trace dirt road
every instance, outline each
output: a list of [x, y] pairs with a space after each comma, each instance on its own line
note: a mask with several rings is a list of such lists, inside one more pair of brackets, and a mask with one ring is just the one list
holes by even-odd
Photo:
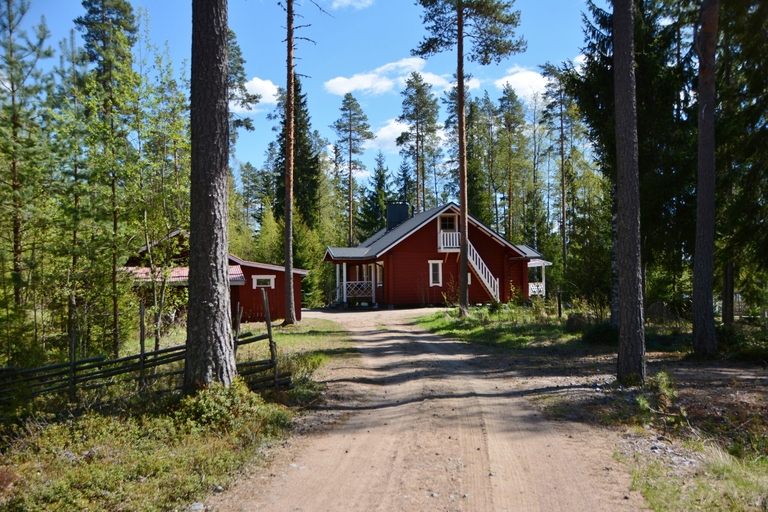
[[[210, 510], [234, 511], [399, 511], [446, 510], [483, 511], [605, 511], [646, 509], [645, 501], [635, 492], [630, 492], [630, 474], [612, 456], [616, 439], [611, 434], [576, 423], [546, 420], [524, 397], [531, 383], [522, 384], [510, 362], [501, 357], [474, 352], [471, 346], [429, 334], [410, 324], [414, 316], [426, 314], [424, 309], [412, 311], [336, 312], [307, 312], [304, 317], [325, 317], [345, 325], [363, 356], [357, 363], [340, 362], [326, 372], [329, 402], [324, 409], [306, 418], [304, 432], [272, 451], [273, 462], [207, 503]], [[335, 423], [327, 429], [316, 426], [328, 422]]]

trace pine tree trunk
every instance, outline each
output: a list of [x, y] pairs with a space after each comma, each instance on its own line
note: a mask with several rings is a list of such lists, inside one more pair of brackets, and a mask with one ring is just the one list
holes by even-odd
[[[285, 317], [283, 325], [292, 325], [297, 323], [294, 299], [293, 252], [293, 185], [294, 163], [294, 111], [295, 79], [293, 59], [294, 43], [294, 23], [293, 0], [286, 0], [287, 22], [287, 74], [285, 120], [286, 137], [285, 152], [285, 224], [284, 252], [285, 268]], [[352, 225], [350, 220], [350, 237], [352, 232]], [[352, 177], [350, 168], [350, 188]], [[352, 211], [350, 202], [350, 219]]]
[[193, 0], [192, 64], [191, 81], [191, 169], [189, 306], [188, 310], [186, 362], [184, 389], [190, 393], [216, 382], [229, 386], [236, 375], [234, 345], [230, 320], [231, 312], [228, 273], [228, 188], [229, 182], [228, 159], [229, 152], [228, 93], [228, 32], [226, 0]]
[[468, 279], [468, 215], [467, 182], [466, 133], [465, 100], [464, 65], [464, 43], [463, 39], [464, 21], [464, 15], [463, 0], [458, 0], [457, 5], [457, 113], [459, 156], [460, 231], [461, 233], [460, 250], [459, 282], [460, 286], [459, 303], [461, 316], [469, 316]]
[[[352, 138], [351, 132], [348, 141], [349, 146], [348, 155], [348, 216], [349, 214], [348, 223], [348, 243], [349, 247], [354, 247], [354, 208], [353, 204], [354, 202], [353, 179], [354, 181], [353, 172], [353, 157]], [[352, 125], [350, 120], [350, 131]]]
[[617, 213], [618, 203], [616, 182], [612, 186], [612, 203], [611, 226], [612, 241], [611, 254], [611, 295], [610, 318], [609, 324], [618, 330], [619, 324], [619, 290], [618, 235], [618, 217]]
[[[112, 306], [112, 330], [113, 356], [116, 360], [119, 356], [119, 314], [118, 279], [118, 219], [117, 194], [117, 178], [114, 169], [113, 171], [111, 185], [111, 193], [112, 219], [113, 223], [111, 257], [112, 257], [111, 268]], [[115, 165], [114, 149], [113, 151], [113, 165]]]
[[636, 99], [634, 61], [634, 28], [632, 0], [615, 0], [613, 23], [614, 53], [614, 85], [617, 163], [619, 291], [619, 338], [617, 378], [624, 385], [645, 384], [645, 354], [641, 262], [639, 178]]
[[713, 298], [714, 265], [715, 211], [715, 95], [715, 56], [717, 40], [719, 0], [703, 0], [701, 7], [701, 26], [697, 43], [699, 58], [698, 91], [698, 173], [697, 196], [697, 221], [694, 260], [692, 323], [694, 352], [701, 355], [713, 355], [718, 351], [714, 325]]
[[567, 264], [567, 243], [566, 220], [566, 188], [565, 145], [564, 107], [561, 103], [559, 117], [560, 125], [559, 129], [560, 133], [560, 145], [561, 189], [561, 224], [560, 228], [561, 236], [562, 264], [564, 279], [566, 274]]

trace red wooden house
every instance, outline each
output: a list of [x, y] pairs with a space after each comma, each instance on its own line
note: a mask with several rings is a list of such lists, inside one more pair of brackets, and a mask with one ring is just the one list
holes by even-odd
[[[387, 210], [387, 227], [354, 248], [328, 247], [324, 259], [336, 265], [337, 286], [335, 300], [340, 303], [361, 302], [390, 306], [436, 304], [457, 301], [459, 285], [459, 208], [455, 203], [449, 204], [410, 216], [407, 204], [389, 204]], [[469, 253], [469, 299], [471, 303], [507, 302], [517, 293], [527, 299], [529, 295], [528, 263], [542, 256], [528, 246], [512, 244], [470, 215], [468, 225]]]
[[[271, 319], [285, 318], [285, 267], [243, 260], [229, 253], [229, 276], [231, 305], [234, 319], [238, 303], [243, 309], [242, 321], [247, 322], [264, 321], [266, 317], [263, 306], [261, 289], [265, 290], [267, 294]], [[141, 248], [136, 255], [130, 258], [123, 269], [132, 273], [136, 283], [145, 284], [152, 281], [150, 269], [146, 267], [148, 250], [167, 243], [171, 248], [173, 266], [165, 277], [167, 286], [187, 286], [189, 269], [185, 266], [178, 266], [187, 262], [189, 257], [188, 244], [189, 234], [177, 229], [160, 241]], [[293, 268], [294, 304], [297, 320], [301, 320], [301, 279], [308, 274], [307, 270]], [[156, 269], [156, 280], [163, 279], [164, 274], [163, 269]]]

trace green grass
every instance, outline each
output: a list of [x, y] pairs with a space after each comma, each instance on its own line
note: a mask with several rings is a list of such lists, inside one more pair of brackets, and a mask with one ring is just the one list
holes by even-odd
[[[40, 401], [19, 411], [5, 411], [6, 423], [0, 425], [0, 509], [12, 511], [142, 510], [146, 511], [184, 509], [191, 503], [203, 499], [219, 486], [226, 488], [244, 467], [257, 461], [262, 447], [286, 435], [293, 415], [320, 396], [324, 385], [313, 380], [314, 373], [334, 358], [351, 356], [355, 352], [348, 346], [346, 334], [331, 322], [307, 320], [297, 327], [275, 329], [275, 337], [280, 353], [280, 369], [293, 372], [297, 388], [277, 397], [253, 393], [239, 380], [228, 389], [216, 385], [192, 397], [144, 395], [134, 397], [135, 385], [114, 386], [110, 392], [113, 399], [107, 407], [51, 409], [61, 403], [54, 399]], [[248, 351], [238, 354], [238, 361], [263, 358], [268, 352], [267, 342], [261, 342], [247, 347]]]
[[715, 446], [701, 447], [704, 460], [702, 469], [689, 476], [683, 476], [674, 472], [657, 462], [638, 461], [633, 477], [633, 487], [643, 493], [652, 509], [658, 511], [702, 510], [722, 511], [761, 511], [768, 510], [768, 463], [765, 458], [749, 459], [737, 459]]
[[531, 347], [540, 347], [556, 344], [580, 341], [580, 336], [566, 333], [564, 327], [564, 322], [556, 317], [538, 315], [532, 310], [528, 308], [501, 305], [493, 313], [487, 308], [472, 308], [470, 317], [460, 318], [457, 311], [439, 312], [420, 319], [419, 324], [426, 329], [436, 333], [461, 339], [470, 342], [498, 348], [508, 351]]

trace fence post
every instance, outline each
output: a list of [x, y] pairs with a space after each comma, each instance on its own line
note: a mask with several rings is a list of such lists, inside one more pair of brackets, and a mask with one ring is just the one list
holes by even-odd
[[239, 337], [241, 326], [242, 307], [238, 301], [235, 305], [234, 331], [234, 351], [236, 356], [238, 346], [237, 341]]
[[75, 377], [75, 370], [76, 366], [75, 363], [76, 359], [75, 348], [75, 332], [73, 328], [70, 335], [69, 346], [69, 357], [70, 361], [69, 376], [69, 398], [71, 402], [74, 402], [76, 398]]
[[276, 394], [279, 393], [279, 388], [276, 345], [273, 338], [272, 329], [271, 318], [266, 290], [262, 287], [261, 290], [266, 322], [271, 358], [273, 366], [274, 379], [274, 383]]
[[145, 324], [145, 302], [142, 298], [140, 302], [140, 347], [139, 370], [139, 391], [143, 390], [145, 387], [145, 337], [146, 333]]

